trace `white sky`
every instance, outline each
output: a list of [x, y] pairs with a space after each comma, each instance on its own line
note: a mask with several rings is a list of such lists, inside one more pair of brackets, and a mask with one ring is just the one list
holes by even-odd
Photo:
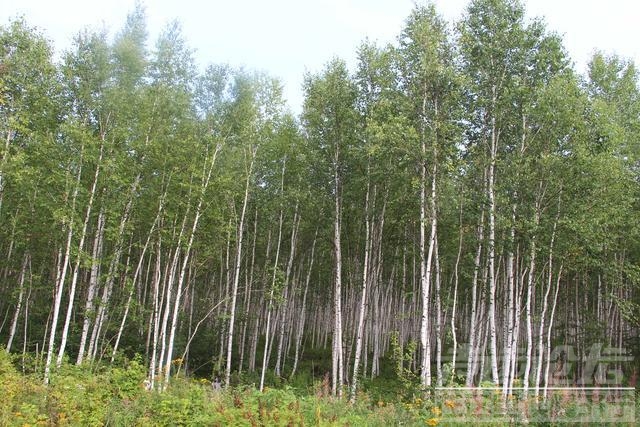
[[[285, 95], [294, 112], [300, 112], [302, 100], [302, 82], [305, 71], [319, 72], [325, 63], [336, 55], [354, 65], [357, 46], [367, 37], [382, 44], [395, 40], [414, 4], [412, 0], [145, 0], [151, 47], [163, 26], [175, 18], [181, 22], [188, 45], [196, 50], [196, 59], [201, 66], [213, 63], [222, 63], [265, 71], [281, 79], [285, 86]], [[528, 16], [544, 16], [549, 29], [564, 35], [565, 45], [581, 73], [595, 48], [628, 58], [640, 65], [640, 0], [525, 0]], [[0, 0], [0, 25], [5, 25], [10, 19], [23, 14], [28, 23], [39, 28], [52, 41], [58, 53], [68, 48], [75, 33], [84, 27], [100, 28], [104, 26], [113, 34], [120, 29], [136, 0]], [[435, 0], [438, 10], [448, 21], [459, 19], [468, 0]]]

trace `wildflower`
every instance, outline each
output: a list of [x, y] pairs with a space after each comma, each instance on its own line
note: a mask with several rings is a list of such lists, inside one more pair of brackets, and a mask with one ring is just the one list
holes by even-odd
[[441, 409], [438, 407], [433, 407], [431, 410], [432, 413], [436, 416], [440, 416], [442, 413]]
[[439, 419], [437, 418], [431, 418], [427, 420], [426, 419], [426, 424], [430, 426], [434, 426], [438, 425], [439, 421]]
[[456, 406], [454, 401], [450, 400], [445, 400], [444, 405], [451, 409], [452, 409]]
[[421, 405], [423, 401], [422, 400], [421, 398], [417, 397], [414, 401], [416, 405]]

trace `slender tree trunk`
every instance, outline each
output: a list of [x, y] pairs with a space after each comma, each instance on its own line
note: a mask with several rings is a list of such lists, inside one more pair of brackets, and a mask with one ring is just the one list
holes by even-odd
[[435, 282], [436, 290], [435, 294], [436, 300], [436, 372], [436, 383], [439, 388], [443, 385], [442, 360], [442, 316], [443, 318], [441, 302], [441, 277], [439, 253], [438, 241], [436, 235], [434, 254], [434, 261], [436, 273]]
[[479, 343], [477, 328], [478, 310], [478, 284], [480, 272], [482, 256], [482, 249], [484, 238], [484, 209], [481, 213], [480, 220], [477, 229], [477, 248], [474, 260], [474, 268], [471, 292], [471, 307], [469, 335], [467, 366], [466, 386], [471, 387], [474, 383], [474, 378], [477, 368], [477, 358]]
[[545, 383], [543, 396], [546, 401], [548, 391], [549, 381], [550, 380], [549, 375], [550, 368], [551, 338], [553, 322], [557, 303], [557, 299], [559, 291], [561, 278], [562, 275], [563, 265], [561, 264], [558, 272], [556, 282], [556, 286], [552, 308], [549, 321], [549, 325], [547, 329], [546, 345], [547, 349], [546, 357], [545, 378]]
[[244, 303], [244, 314], [242, 322], [242, 328], [241, 343], [239, 364], [238, 369], [238, 373], [242, 372], [244, 362], [245, 354], [246, 339], [247, 329], [250, 317], [250, 309], [252, 300], [251, 296], [254, 277], [254, 271], [256, 259], [256, 243], [257, 237], [258, 215], [258, 209], [256, 206], [254, 222], [251, 263], [246, 281]]
[[458, 250], [454, 270], [454, 284], [452, 308], [451, 319], [451, 326], [453, 345], [451, 367], [451, 383], [454, 384], [456, 377], [457, 349], [458, 345], [457, 337], [456, 320], [457, 303], [459, 279], [459, 266], [461, 258], [463, 242], [463, 224], [462, 220], [463, 208], [463, 196], [460, 200], [459, 229], [459, 235]]
[[257, 151], [257, 147], [251, 147], [250, 150], [251, 151], [248, 169], [243, 202], [237, 234], [238, 241], [237, 246], [235, 269], [233, 280], [233, 286], [231, 295], [230, 320], [229, 318], [228, 337], [225, 376], [224, 382], [225, 386], [230, 386], [231, 364], [232, 353], [233, 347], [233, 337], [235, 321], [235, 314], [238, 288], [240, 273], [240, 269], [242, 258], [242, 245], [243, 241], [244, 225], [246, 210], [249, 198], [249, 189], [253, 173], [253, 167]]
[[543, 305], [538, 332], [537, 355], [538, 354], [537, 360], [536, 373], [534, 385], [534, 393], [537, 398], [539, 395], [539, 390], [541, 379], [543, 360], [543, 354], [544, 350], [543, 345], [544, 330], [548, 305], [549, 295], [552, 287], [553, 269], [553, 255], [555, 238], [560, 211], [559, 209], [560, 199], [559, 197], [558, 209], [553, 227], [549, 246], [548, 267], [547, 285], [543, 301]]
[[503, 344], [503, 370], [502, 381], [503, 403], [506, 403], [507, 396], [510, 392], [509, 378], [511, 370], [511, 366], [512, 346], [514, 342], [514, 338], [516, 327], [515, 323], [519, 320], [514, 314], [515, 308], [516, 291], [515, 287], [515, 277], [514, 252], [513, 245], [515, 245], [515, 232], [516, 210], [517, 208], [514, 202], [511, 208], [511, 221], [509, 251], [507, 255], [507, 261], [506, 265], [507, 271], [507, 300], [505, 326], [506, 338]]
[[94, 301], [95, 295], [99, 282], [100, 260], [102, 256], [103, 243], [105, 226], [105, 218], [104, 207], [99, 211], [97, 227], [92, 253], [92, 260], [89, 283], [86, 299], [82, 332], [80, 342], [80, 346], [76, 362], [82, 361], [87, 336], [90, 325], [90, 319], [93, 314]]
[[[163, 375], [163, 380], [159, 387], [160, 391], [164, 391], [166, 387], [166, 363], [170, 366], [171, 360], [166, 360], [168, 344], [167, 340], [168, 336], [167, 331], [169, 327], [169, 316], [171, 312], [171, 304], [173, 300], [174, 288], [178, 266], [182, 250], [181, 248], [186, 225], [187, 216], [190, 209], [190, 201], [187, 201], [187, 211], [184, 216], [181, 225], [176, 246], [173, 251], [172, 259], [168, 276], [165, 274], [165, 298], [163, 311], [162, 322], [160, 329], [160, 343], [161, 347], [159, 357], [158, 369]], [[179, 297], [176, 292], [176, 299]]]
[[[422, 356], [421, 367], [421, 384], [424, 389], [431, 387], [431, 355], [430, 332], [430, 293], [433, 259], [436, 238], [437, 226], [436, 199], [436, 185], [437, 163], [434, 158], [433, 167], [433, 173], [431, 181], [430, 216], [430, 225], [431, 223], [428, 251], [426, 249], [426, 210], [427, 200], [426, 189], [427, 169], [423, 159], [421, 181], [420, 222], [420, 246], [421, 268], [422, 310], [421, 331], [420, 335], [421, 339]], [[423, 158], [426, 151], [426, 142], [423, 141], [422, 146]]]
[[149, 379], [150, 383], [149, 388], [153, 389], [155, 385], [156, 369], [158, 365], [157, 363], [159, 334], [159, 327], [162, 301], [160, 295], [161, 273], [161, 266], [162, 250], [161, 239], [158, 239], [156, 246], [156, 259], [153, 277], [153, 311], [151, 316], [152, 334], [151, 358], [149, 365]]
[[[270, 341], [271, 321], [273, 309], [273, 301], [275, 290], [278, 266], [281, 245], [282, 237], [282, 232], [284, 217], [284, 207], [281, 203], [280, 210], [278, 232], [278, 236], [276, 244], [276, 251], [268, 300], [266, 301], [267, 305], [267, 316], [265, 330], [265, 341], [260, 383], [260, 391], [263, 391], [264, 387], [264, 382], [266, 371], [268, 367], [268, 363], [270, 346]], [[284, 197], [284, 185], [285, 167], [286, 163], [283, 164], [281, 179], [281, 190], [280, 188], [281, 197]]]
[[162, 202], [158, 213], [155, 218], [150, 230], [147, 235], [147, 239], [144, 245], [141, 253], [139, 257], [139, 261], [133, 276], [133, 278], [122, 319], [116, 338], [113, 348], [111, 358], [111, 362], [113, 362], [118, 349], [121, 337], [122, 336], [130, 308], [133, 295], [137, 285], [138, 279], [141, 273], [143, 262], [145, 258], [145, 254], [149, 246], [150, 241], [159, 220], [159, 216], [162, 209]]
[[302, 340], [307, 312], [307, 297], [314, 261], [315, 250], [318, 232], [318, 229], [316, 229], [311, 249], [310, 260], [305, 282], [305, 287], [303, 295], [301, 310], [298, 322], [298, 327], [295, 342], [295, 352], [293, 365], [291, 374], [289, 378], [293, 378], [296, 372], [300, 355]]
[[275, 376], [281, 376], [282, 369], [281, 365], [282, 359], [283, 343], [284, 339], [288, 305], [287, 303], [288, 295], [288, 290], [295, 254], [295, 250], [297, 243], [297, 234], [301, 218], [298, 212], [298, 203], [296, 203], [294, 213], [289, 257], [285, 274], [285, 279], [283, 287], [283, 302], [281, 308], [283, 315], [280, 324], [278, 345], [277, 352], [277, 357], [275, 369]]
[[64, 325], [61, 337], [61, 342], [57, 359], [57, 367], [61, 365], [65, 351], [69, 328], [73, 311], [77, 283], [81, 260], [81, 255], [83, 250], [94, 199], [100, 174], [104, 148], [104, 141], [101, 142], [100, 148], [100, 152], [91, 189], [89, 195], [89, 199], [82, 228], [76, 261], [72, 275], [69, 294], [69, 301]]
[[342, 259], [341, 236], [342, 207], [341, 204], [341, 184], [339, 171], [338, 167], [339, 163], [339, 151], [336, 147], [334, 162], [334, 231], [333, 239], [335, 268], [334, 269], [334, 329], [332, 351], [332, 395], [342, 397], [342, 389], [344, 373], [342, 326]]
[[[530, 262], [527, 282], [526, 311], [527, 343], [525, 366], [525, 369], [523, 377], [523, 394], [525, 398], [528, 396], [529, 379], [532, 363], [533, 339], [533, 334], [532, 299], [535, 294], [535, 280], [536, 258], [537, 249], [536, 245], [537, 231], [534, 231], [534, 235], [532, 236], [530, 256]], [[534, 227], [538, 227], [540, 219], [540, 204], [538, 200], [536, 203], [534, 217]]]
[[359, 308], [359, 312], [353, 370], [350, 393], [350, 401], [355, 403], [360, 360], [362, 349], [362, 345], [364, 330], [365, 313], [367, 309], [367, 290], [369, 283], [369, 260], [372, 243], [370, 238], [371, 230], [371, 223], [369, 213], [370, 181], [370, 166], [368, 163], [367, 174], [367, 188], [365, 196], [365, 241], [364, 239], [365, 246], [362, 278], [361, 297]]
[[[490, 349], [491, 366], [492, 380], [495, 385], [499, 386], [497, 343], [496, 306], [496, 277], [495, 228], [496, 205], [495, 194], [495, 173], [497, 153], [498, 135], [495, 115], [491, 119], [491, 132], [490, 159], [487, 191], [488, 189], [489, 211], [489, 237], [488, 246], [489, 268], [489, 327]], [[495, 84], [492, 88], [492, 106], [495, 106], [497, 101]]]
[[[16, 308], [12, 320], [10, 328], [9, 336], [6, 348], [6, 352], [10, 352], [14, 338], [16, 332], [19, 319], [20, 311], [22, 310], [22, 306], [24, 297], [24, 287], [26, 272], [29, 265], [30, 265], [31, 259], [29, 252], [25, 252], [23, 263], [22, 265], [19, 280], [19, 291], [18, 300], [16, 304]], [[27, 323], [26, 310], [25, 308], [25, 324]]]
[[50, 329], [47, 356], [45, 364], [44, 383], [48, 385], [50, 377], [50, 369], [53, 357], [55, 343], [55, 339], [65, 281], [70, 258], [71, 246], [73, 234], [73, 220], [77, 196], [79, 190], [81, 177], [84, 146], [82, 146], [80, 157], [80, 165], [77, 173], [75, 187], [73, 191], [71, 206], [71, 218], [68, 223], [66, 240], [64, 254], [59, 249], [58, 257], [59, 267], [56, 272], [55, 289], [55, 297]]
[[[124, 247], [124, 241], [126, 226], [128, 222], [141, 179], [141, 174], [139, 173], [131, 187], [128, 200], [119, 226], [118, 235], [116, 242], [114, 246], [114, 251], [109, 266], [105, 283], [96, 314], [94, 324], [90, 338], [87, 352], [87, 356], [92, 360], [96, 354], [99, 336], [107, 317], [107, 309], [118, 270], [118, 268]], [[81, 349], [84, 348], [88, 331], [83, 331], [83, 336], [81, 339]], [[83, 351], [79, 351], [78, 357], [76, 364], [81, 364], [85, 355]], [[161, 197], [161, 201], [164, 199], [168, 186], [168, 182]]]
[[200, 193], [188, 242], [186, 246], [178, 279], [178, 284], [174, 304], [165, 365], [164, 370], [164, 374], [165, 388], [169, 382], [175, 338], [178, 320], [178, 316], [184, 283], [194, 239], [202, 212], [202, 207], [216, 159], [221, 147], [218, 145], [215, 149], [210, 160], [206, 160], [203, 167], [203, 182], [200, 189]]

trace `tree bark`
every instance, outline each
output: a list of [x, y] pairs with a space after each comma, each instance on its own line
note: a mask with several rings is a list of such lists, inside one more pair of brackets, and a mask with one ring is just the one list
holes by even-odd
[[[24, 290], [25, 278], [27, 269], [30, 265], [31, 259], [29, 252], [25, 252], [23, 263], [22, 265], [19, 280], [19, 291], [18, 300], [16, 304], [16, 308], [12, 320], [9, 333], [9, 336], [6, 348], [8, 354], [11, 350], [11, 349], [14, 338], [16, 332], [20, 314], [22, 307], [24, 296]], [[27, 314], [25, 311], [25, 325], [27, 321], [26, 314]]]

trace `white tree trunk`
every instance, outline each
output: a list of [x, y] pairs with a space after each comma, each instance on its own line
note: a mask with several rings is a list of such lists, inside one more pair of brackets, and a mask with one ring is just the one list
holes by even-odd
[[456, 319], [457, 302], [459, 279], [459, 266], [461, 258], [463, 241], [463, 226], [462, 228], [463, 203], [461, 197], [460, 208], [460, 214], [459, 235], [458, 250], [454, 270], [454, 284], [452, 308], [451, 319], [451, 326], [453, 345], [453, 350], [451, 364], [451, 383], [454, 383], [456, 376], [457, 350], [458, 344], [457, 338]]
[[[436, 178], [437, 166], [435, 160], [433, 167], [433, 175], [431, 181], [431, 198], [430, 233], [428, 250], [426, 250], [426, 206], [427, 202], [426, 189], [427, 169], [423, 159], [422, 168], [421, 181], [420, 222], [420, 239], [421, 277], [422, 303], [421, 334], [420, 332], [422, 353], [421, 368], [421, 384], [424, 389], [431, 387], [431, 356], [430, 333], [430, 292], [433, 258], [436, 238], [437, 226], [436, 201]], [[426, 153], [426, 145], [423, 141], [422, 148], [423, 153]]]
[[84, 145], [81, 150], [80, 159], [80, 165], [77, 173], [75, 187], [73, 191], [71, 206], [71, 219], [68, 224], [64, 255], [62, 255], [62, 250], [58, 251], [58, 268], [56, 272], [55, 289], [55, 297], [48, 344], [47, 356], [45, 364], [44, 383], [48, 385], [50, 377], [50, 370], [53, 357], [55, 343], [55, 339], [61, 304], [63, 294], [67, 271], [70, 259], [70, 252], [73, 233], [73, 220], [77, 196], [79, 190], [82, 168], [82, 162]]
[[69, 300], [65, 321], [61, 337], [61, 342], [57, 359], [57, 367], [61, 365], [65, 351], [69, 328], [73, 311], [77, 283], [81, 260], [81, 257], [87, 232], [88, 225], [90, 218], [94, 199], [100, 174], [101, 165], [103, 156], [104, 146], [103, 141], [100, 146], [100, 152], [93, 180], [81, 233], [80, 241], [78, 245], [78, 251], [70, 285]]
[[435, 295], [436, 299], [436, 383], [440, 388], [443, 384], [442, 359], [442, 316], [443, 318], [441, 302], [441, 277], [438, 242], [436, 237], [435, 242], [434, 261], [436, 273], [435, 281], [436, 289]]
[[235, 320], [235, 314], [238, 288], [240, 273], [240, 269], [242, 258], [242, 249], [244, 226], [245, 217], [249, 194], [249, 187], [251, 182], [253, 171], [253, 167], [257, 151], [257, 147], [251, 149], [249, 165], [247, 173], [247, 179], [245, 185], [245, 190], [239, 225], [237, 235], [238, 239], [236, 256], [235, 271], [233, 281], [233, 286], [231, 296], [231, 305], [229, 313], [230, 315], [228, 331], [228, 336], [226, 363], [224, 383], [227, 387], [230, 383], [231, 365], [232, 350], [233, 348], [233, 336]]
[[306, 277], [300, 316], [299, 317], [295, 343], [295, 352], [292, 370], [290, 377], [291, 379], [295, 374], [297, 369], [300, 353], [306, 317], [307, 298], [311, 275], [314, 263], [315, 248], [317, 239], [318, 229], [316, 229], [312, 245], [309, 265]]
[[[25, 254], [23, 262], [19, 279], [19, 291], [18, 300], [16, 304], [16, 308], [12, 320], [10, 328], [9, 336], [6, 348], [6, 352], [10, 352], [16, 331], [20, 313], [22, 307], [24, 296], [24, 287], [25, 279], [27, 268], [30, 264], [30, 255], [27, 251]], [[27, 321], [25, 312], [25, 314], [25, 324]]]
[[100, 263], [99, 261], [102, 256], [102, 252], [104, 236], [105, 222], [105, 216], [104, 209], [101, 209], [98, 218], [96, 234], [92, 251], [92, 262], [90, 272], [89, 285], [86, 298], [84, 313], [83, 325], [80, 342], [80, 346], [76, 362], [77, 364], [82, 362], [87, 337], [90, 325], [90, 320], [93, 315], [94, 304], [94, 300], [99, 281]]
[[543, 396], [546, 401], [548, 391], [549, 381], [550, 380], [549, 375], [550, 367], [551, 339], [552, 329], [555, 312], [560, 285], [561, 276], [562, 276], [563, 265], [561, 263], [558, 273], [556, 283], [556, 287], [552, 306], [552, 310], [550, 316], [549, 325], [547, 331], [547, 344], [546, 342], [547, 350], [546, 356], [545, 379], [545, 383]]
[[[523, 393], [525, 400], [528, 396], [529, 380], [532, 363], [533, 337], [532, 299], [535, 292], [535, 282], [536, 254], [537, 250], [536, 245], [536, 235], [534, 234], [531, 242], [530, 263], [527, 282], [526, 311], [527, 344], [525, 365], [525, 369], [523, 377]], [[538, 226], [540, 218], [540, 206], [538, 201], [535, 208], [534, 228]]]
[[283, 315], [280, 323], [276, 365], [275, 368], [275, 376], [281, 376], [282, 366], [281, 368], [283, 347], [287, 314], [287, 310], [288, 306], [287, 302], [288, 296], [288, 290], [293, 264], [297, 242], [297, 234], [301, 218], [298, 212], [298, 203], [296, 203], [294, 214], [290, 246], [290, 250], [285, 277], [285, 281], [283, 287], [283, 302], [281, 308]]
[[202, 207], [216, 159], [221, 147], [218, 145], [215, 149], [210, 160], [205, 160], [203, 168], [203, 182], [200, 189], [200, 193], [188, 242], [186, 246], [178, 279], [178, 284], [175, 297], [166, 358], [164, 370], [164, 376], [165, 388], [169, 382], [173, 353], [176, 329], [177, 329], [178, 317], [185, 277], [194, 239], [202, 212]]
[[[107, 316], [107, 306], [108, 306], [123, 250], [124, 243], [125, 229], [129, 219], [136, 194], [142, 177], [139, 173], [131, 187], [128, 200], [119, 226], [118, 234], [113, 255], [109, 266], [103, 290], [96, 314], [94, 324], [90, 338], [87, 351], [87, 355], [90, 359], [94, 358], [97, 351], [97, 341]], [[80, 351], [77, 358], [76, 364], [81, 364], [85, 355], [85, 351]], [[81, 350], [85, 346], [88, 330], [83, 335], [81, 339]], [[161, 207], [166, 194], [166, 188], [160, 202]]]
[[362, 349], [362, 345], [364, 329], [365, 314], [367, 307], [367, 292], [369, 277], [369, 262], [371, 247], [370, 230], [371, 226], [369, 216], [369, 207], [370, 183], [367, 181], [367, 189], [365, 197], [365, 246], [362, 277], [361, 298], [359, 308], [359, 315], [357, 327], [356, 343], [350, 394], [349, 400], [353, 403], [355, 401], [360, 360]]
[[[263, 354], [263, 359], [261, 373], [260, 385], [259, 390], [263, 392], [264, 386], [264, 381], [266, 372], [268, 365], [270, 342], [271, 321], [273, 309], [273, 300], [275, 289], [276, 280], [282, 237], [282, 232], [284, 216], [284, 208], [281, 204], [280, 210], [278, 232], [278, 236], [276, 244], [276, 251], [269, 295], [267, 302], [267, 316], [265, 330], [265, 342]], [[284, 194], [284, 186], [285, 164], [283, 164], [281, 182], [281, 198]], [[258, 329], [256, 324], [256, 330]]]
[[341, 202], [341, 189], [340, 178], [338, 169], [339, 151], [336, 149], [334, 161], [334, 200], [335, 204], [334, 215], [334, 233], [333, 238], [335, 263], [334, 278], [334, 314], [333, 330], [334, 328], [332, 351], [332, 395], [342, 397], [342, 389], [344, 373], [342, 326], [342, 264], [341, 241], [341, 217], [342, 213]]
[[[515, 323], [519, 320], [514, 315], [516, 294], [515, 281], [514, 251], [513, 247], [509, 247], [509, 252], [507, 256], [507, 291], [508, 298], [506, 310], [506, 317], [505, 321], [506, 337], [503, 348], [503, 364], [502, 368], [503, 372], [502, 378], [503, 384], [502, 386], [503, 398], [506, 403], [506, 396], [510, 393], [510, 383], [509, 379], [511, 371], [511, 366], [512, 347], [514, 344], [515, 329], [516, 329]], [[511, 245], [515, 244], [515, 232], [516, 210], [516, 205], [512, 204], [512, 210], [510, 234]]]
[[468, 344], [467, 373], [465, 386], [469, 387], [473, 386], [475, 373], [476, 373], [478, 363], [476, 355], [478, 354], [479, 340], [477, 329], [478, 307], [478, 290], [477, 290], [480, 272], [482, 255], [482, 244], [484, 240], [484, 210], [482, 210], [480, 219], [477, 230], [477, 248], [474, 260], [474, 270], [472, 282], [471, 297], [471, 308]]
[[539, 387], [540, 387], [544, 352], [543, 343], [544, 330], [546, 318], [546, 314], [548, 307], [548, 301], [550, 292], [552, 287], [553, 269], [553, 255], [555, 238], [560, 211], [558, 205], [558, 209], [554, 223], [549, 246], [548, 267], [548, 272], [547, 285], [543, 301], [543, 306], [540, 318], [540, 322], [538, 334], [537, 353], [538, 354], [534, 387], [535, 388], [534, 393], [537, 398], [539, 395]]
[[[488, 179], [489, 219], [489, 239], [488, 246], [489, 268], [489, 331], [492, 380], [497, 387], [499, 385], [497, 342], [496, 309], [496, 282], [495, 225], [496, 206], [495, 193], [495, 173], [497, 153], [498, 135], [496, 125], [496, 119], [494, 115], [491, 119], [491, 134], [490, 159]], [[491, 105], [495, 107], [497, 101], [496, 94], [496, 87], [495, 84], [492, 88], [493, 96]]]

